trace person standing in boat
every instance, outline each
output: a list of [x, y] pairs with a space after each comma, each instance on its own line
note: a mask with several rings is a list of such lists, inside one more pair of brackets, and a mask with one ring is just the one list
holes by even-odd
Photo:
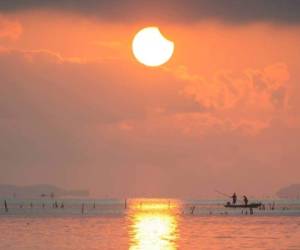
[[248, 204], [248, 199], [244, 194], [243, 199], [244, 202], [246, 207]]
[[235, 192], [234, 193], [231, 198], [232, 198], [233, 204], [236, 204], [237, 198], [237, 196]]

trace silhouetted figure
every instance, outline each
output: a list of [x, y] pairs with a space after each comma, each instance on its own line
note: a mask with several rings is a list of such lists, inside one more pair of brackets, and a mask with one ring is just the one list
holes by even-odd
[[236, 204], [237, 198], [237, 196], [235, 192], [234, 193], [231, 198], [232, 198], [232, 203], [235, 204]]
[[7, 201], [5, 199], [4, 202], [5, 212], [8, 212], [8, 208]]
[[64, 208], [64, 203], [62, 201], [60, 208], [64, 209], [62, 208]]
[[248, 204], [248, 199], [244, 194], [243, 199], [246, 207]]

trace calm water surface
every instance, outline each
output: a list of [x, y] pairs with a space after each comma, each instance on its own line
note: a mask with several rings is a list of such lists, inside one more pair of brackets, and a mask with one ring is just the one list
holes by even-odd
[[[235, 210], [231, 213], [226, 214], [216, 208], [202, 211], [198, 204], [191, 215], [191, 208], [178, 201], [146, 201], [136, 200], [129, 203], [126, 208], [106, 203], [106, 210], [98, 204], [89, 206], [85, 205], [84, 215], [80, 214], [82, 208], [74, 205], [69, 207], [67, 203], [63, 209], [55, 209], [51, 207], [42, 208], [35, 205], [31, 207], [13, 208], [6, 214], [1, 207], [0, 218], [0, 249], [11, 250], [46, 250], [109, 249], [149, 250], [172, 250], [179, 249], [196, 250], [251, 249], [300, 250], [300, 215], [294, 212], [290, 213], [281, 212], [286, 210], [264, 212], [251, 215], [241, 214], [241, 210]], [[74, 213], [75, 207], [79, 213]]]

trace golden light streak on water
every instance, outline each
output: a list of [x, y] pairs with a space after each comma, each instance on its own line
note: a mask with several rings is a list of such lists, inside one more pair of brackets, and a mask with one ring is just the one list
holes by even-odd
[[147, 201], [146, 203], [142, 201], [138, 204], [134, 204], [131, 208], [130, 214], [131, 226], [130, 233], [131, 241], [130, 250], [177, 250], [178, 230], [178, 221], [177, 212], [178, 204], [174, 204], [174, 202], [166, 201], [155, 201], [155, 200], [151, 202]]

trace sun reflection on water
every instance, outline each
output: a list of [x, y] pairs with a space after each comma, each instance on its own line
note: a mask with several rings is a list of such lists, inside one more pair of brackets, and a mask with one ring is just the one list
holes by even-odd
[[131, 244], [129, 250], [173, 250], [177, 249], [178, 229], [178, 219], [176, 215], [177, 211], [178, 205], [179, 204], [162, 201], [151, 201], [143, 202], [139, 201], [133, 205], [130, 209], [131, 230], [130, 231]]

